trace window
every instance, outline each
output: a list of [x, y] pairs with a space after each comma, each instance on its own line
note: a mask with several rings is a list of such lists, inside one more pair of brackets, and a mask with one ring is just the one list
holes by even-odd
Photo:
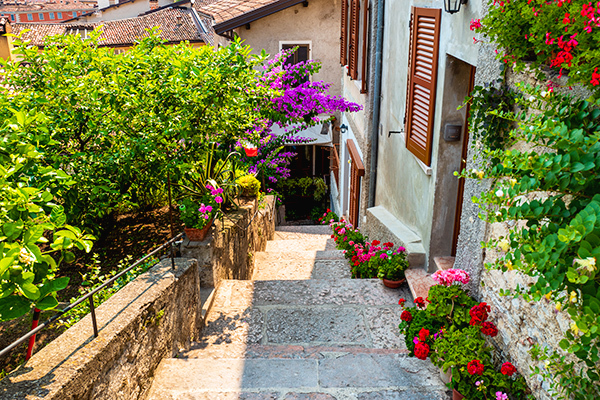
[[[304, 44], [281, 44], [281, 49], [283, 50], [292, 48], [297, 47], [296, 51], [291, 55], [287, 59], [285, 63], [287, 65], [292, 65], [296, 64], [300, 62], [308, 61], [310, 57], [310, 46], [309, 42]], [[300, 84], [305, 82], [309, 80], [309, 76], [304, 81], [300, 82]]]
[[439, 49], [439, 38], [441, 9], [418, 8], [412, 7], [411, 25], [408, 80], [407, 89], [406, 114], [405, 120], [406, 128], [406, 146], [416, 157], [429, 167], [431, 163], [431, 147], [433, 136], [433, 120], [434, 116], [437, 68]]
[[42, 13], [38, 13], [39, 19], [40, 20], [44, 20], [44, 14]]
[[341, 34], [340, 41], [341, 45], [340, 58], [341, 65], [347, 65], [348, 73], [351, 79], [356, 80], [361, 79], [361, 93], [367, 93], [367, 88], [368, 66], [370, 51], [369, 35], [370, 27], [370, 4], [369, 0], [342, 0]]
[[62, 13], [63, 12], [57, 12], [57, 19], [61, 19], [63, 18]]
[[55, 13], [51, 12], [49, 14], [49, 19], [50, 19], [52, 20], [56, 18], [54, 18], [54, 14]]
[[77, 17], [77, 12], [75, 11], [72, 12], [73, 17]]
[[28, 21], [32, 21], [33, 19], [33, 15], [30, 13], [27, 14], [27, 19]]
[[11, 21], [15, 21], [15, 15], [13, 14], [10, 15]]

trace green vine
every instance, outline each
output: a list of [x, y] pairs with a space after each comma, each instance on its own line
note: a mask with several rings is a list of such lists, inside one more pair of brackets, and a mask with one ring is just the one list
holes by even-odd
[[462, 175], [491, 181], [491, 188], [472, 200], [482, 208], [481, 218], [490, 223], [513, 221], [507, 235], [489, 240], [483, 247], [500, 250], [501, 255], [486, 267], [506, 271], [515, 269], [536, 279], [529, 287], [518, 287], [512, 292], [501, 292], [523, 297], [526, 301], [546, 299], [554, 301], [558, 310], [565, 309], [574, 322], [559, 344], [562, 349], [575, 355], [579, 362], [565, 363], [563, 356], [555, 351], [537, 349], [532, 354], [547, 363], [548, 371], [533, 370], [538, 373], [551, 373], [554, 379], [549, 380], [558, 399], [596, 399], [600, 397], [600, 355], [598, 349], [600, 334], [600, 280], [597, 274], [596, 260], [600, 257], [600, 191], [598, 185], [600, 174], [600, 101], [590, 102], [548, 92], [524, 85], [519, 88], [524, 92], [517, 99], [518, 113], [501, 116], [507, 119], [507, 124], [517, 123], [518, 127], [509, 132], [509, 141], [521, 143], [518, 149], [504, 149], [485, 146], [484, 153], [492, 162], [481, 171], [472, 170]]

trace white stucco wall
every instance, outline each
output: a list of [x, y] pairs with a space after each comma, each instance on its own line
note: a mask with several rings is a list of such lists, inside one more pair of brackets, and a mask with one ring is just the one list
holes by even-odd
[[[443, 11], [443, 2], [433, 0], [425, 1], [415, 0], [411, 1], [386, 1], [385, 12], [382, 83], [381, 118], [382, 133], [379, 138], [376, 198], [376, 206], [383, 206], [393, 215], [421, 237], [428, 255], [431, 240], [438, 169], [440, 138], [443, 134], [442, 119], [444, 91], [451, 82], [445, 82], [447, 55], [451, 55], [472, 65], [476, 65], [478, 49], [473, 43], [473, 35], [469, 28], [469, 21], [478, 15], [481, 1], [473, 0], [464, 5], [459, 13], [451, 15]], [[409, 29], [411, 6], [442, 9], [435, 111], [432, 150], [432, 159], [430, 175], [426, 174], [414, 155], [406, 149], [402, 134], [387, 135], [389, 131], [403, 131], [406, 102], [406, 92], [410, 33]], [[460, 162], [460, 157], [457, 161], [457, 167]]]
[[254, 49], [257, 54], [263, 49], [269, 54], [274, 54], [280, 51], [280, 42], [284, 41], [288, 43], [296, 42], [301, 43], [311, 42], [310, 58], [322, 62], [321, 71], [313, 76], [313, 80], [321, 80], [333, 84], [330, 89], [330, 94], [337, 95], [341, 94], [341, 72], [339, 66], [339, 59], [340, 49], [339, 44], [341, 17], [341, 0], [310, 0], [307, 7], [299, 4], [273, 14], [251, 23], [249, 29], [242, 27], [236, 30], [241, 38]]

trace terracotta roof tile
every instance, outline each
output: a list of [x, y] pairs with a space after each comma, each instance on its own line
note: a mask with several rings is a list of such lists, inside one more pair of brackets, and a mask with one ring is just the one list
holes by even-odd
[[44, 45], [44, 39], [48, 36], [63, 35], [73, 33], [78, 29], [86, 29], [91, 30], [102, 25], [101, 46], [124, 46], [133, 44], [138, 40], [148, 35], [147, 29], [157, 27], [161, 29], [161, 38], [172, 43], [183, 41], [197, 42], [202, 41], [207, 42], [195, 23], [190, 9], [182, 8], [168, 8], [153, 13], [138, 17], [112, 21], [62, 24], [16, 23], [12, 25], [13, 34], [19, 34], [29, 28], [29, 32], [24, 32], [22, 38], [26, 40], [30, 40], [30, 44], [40, 47]]
[[218, 0], [216, 1], [210, 1], [204, 2], [198, 6], [197, 10], [204, 13], [213, 16], [215, 25], [242, 15], [273, 3], [275, 3], [279, 0]]
[[55, 1], [42, 3], [22, 4], [4, 4], [0, 5], [0, 13], [6, 13], [10, 12], [14, 13], [33, 12], [75, 10], [93, 10], [95, 6], [87, 3], [66, 0], [62, 2]]

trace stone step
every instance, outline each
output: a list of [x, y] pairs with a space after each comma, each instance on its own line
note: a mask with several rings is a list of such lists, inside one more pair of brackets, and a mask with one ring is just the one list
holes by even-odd
[[291, 250], [300, 251], [334, 251], [336, 248], [334, 240], [329, 237], [325, 240], [319, 237], [316, 239], [284, 239], [268, 241], [265, 251], [268, 252], [287, 251]]
[[437, 270], [445, 270], [452, 269], [454, 265], [455, 261], [455, 257], [448, 256], [445, 256], [441, 257], [434, 257], [434, 261]]
[[275, 251], [268, 251], [256, 253], [256, 262], [262, 262], [266, 261], [270, 262], [275, 261], [298, 260], [308, 260], [312, 261], [327, 260], [346, 260], [343, 251], [339, 250], [298, 250], [292, 247], [285, 250]]
[[405, 349], [405, 343], [397, 328], [402, 310], [398, 303], [400, 297], [406, 298], [411, 305], [410, 294], [407, 289], [386, 289], [379, 280], [353, 280], [349, 279], [331, 280], [267, 281], [223, 281], [217, 290], [212, 307], [206, 318], [202, 339], [197, 343], [197, 353], [212, 346], [224, 345], [289, 345], [312, 346], [359, 346], [367, 348], [394, 349]]
[[252, 280], [287, 280], [310, 279], [334, 279], [351, 278], [351, 273], [348, 262], [344, 259], [308, 259], [302, 258], [278, 259], [276, 255], [262, 255], [258, 252], [255, 264], [255, 271]]
[[165, 399], [352, 399], [396, 399], [401, 400], [450, 399], [449, 394], [440, 380], [438, 370], [429, 362], [410, 358], [398, 351], [373, 352], [356, 349], [333, 348], [328, 351], [322, 351], [291, 354], [284, 350], [278, 354], [271, 351], [246, 358], [230, 358], [212, 359], [190, 358], [165, 359], [160, 363], [148, 398], [152, 400]]
[[308, 234], [327, 235], [331, 235], [332, 231], [329, 225], [303, 225], [293, 226], [288, 225], [288, 226], [276, 226], [276, 232], [284, 232], [303, 233]]
[[288, 240], [292, 239], [297, 240], [309, 240], [318, 243], [331, 239], [331, 229], [326, 233], [318, 234], [305, 232], [285, 231], [278, 231], [276, 230], [274, 234], [274, 240]]
[[428, 295], [430, 287], [438, 284], [431, 278], [431, 274], [428, 274], [424, 269], [418, 268], [410, 268], [405, 271], [405, 276], [407, 280], [413, 298], [423, 297], [421, 298], [425, 299]]

